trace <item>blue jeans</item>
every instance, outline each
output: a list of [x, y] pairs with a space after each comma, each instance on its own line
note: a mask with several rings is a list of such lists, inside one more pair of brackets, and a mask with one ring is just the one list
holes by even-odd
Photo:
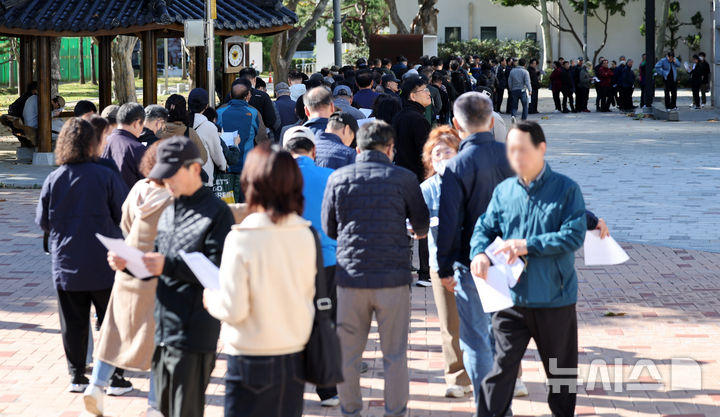
[[528, 99], [526, 95], [523, 90], [511, 90], [511, 112], [513, 116], [516, 116], [518, 107], [518, 98], [522, 103], [523, 109], [521, 119], [526, 121], [528, 114]]
[[[482, 379], [492, 370], [494, 356], [493, 352], [490, 314], [484, 312], [476, 287], [468, 267], [455, 263], [455, 279], [458, 284], [456, 288], [456, 302], [460, 320], [460, 346], [463, 353], [463, 363], [473, 385], [474, 392], [479, 393], [482, 388]], [[479, 398], [476, 393], [475, 400]]]
[[[90, 379], [90, 384], [100, 387], [107, 387], [112, 376], [116, 368], [112, 365], [97, 359], [96, 359], [94, 363], [92, 375]], [[157, 405], [155, 389], [154, 372], [150, 371], [150, 378], [148, 394], [148, 402], [149, 406], [156, 408]]]

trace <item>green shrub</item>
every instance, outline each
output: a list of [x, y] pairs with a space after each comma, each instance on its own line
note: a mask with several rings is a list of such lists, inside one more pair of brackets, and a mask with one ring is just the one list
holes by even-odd
[[455, 56], [477, 55], [485, 59], [500, 57], [524, 58], [528, 60], [534, 58], [540, 58], [540, 47], [536, 41], [528, 40], [488, 40], [470, 39], [472, 40], [451, 42], [438, 45], [438, 51], [439, 57], [444, 59]]

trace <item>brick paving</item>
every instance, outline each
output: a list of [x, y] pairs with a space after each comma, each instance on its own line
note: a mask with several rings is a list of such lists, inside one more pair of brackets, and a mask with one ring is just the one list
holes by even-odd
[[[580, 283], [578, 308], [580, 352], [580, 383], [577, 416], [688, 417], [720, 417], [720, 366], [717, 361], [720, 308], [719, 254], [672, 248], [622, 243], [632, 258], [627, 264], [610, 267], [585, 267], [579, 250], [577, 261]], [[65, 393], [68, 379], [60, 337], [56, 303], [49, 273], [50, 259], [42, 251], [40, 234], [32, 221], [38, 190], [0, 190], [0, 416], [53, 416], [72, 417], [84, 415], [81, 395]], [[472, 399], [457, 400], [445, 399], [438, 321], [430, 289], [413, 288], [412, 318], [410, 340], [411, 399], [409, 416], [472, 416]], [[532, 343], [524, 358], [522, 368], [530, 396], [514, 400], [513, 409], [516, 416], [548, 416], [544, 375], [537, 351]], [[378, 417], [383, 415], [382, 364], [377, 333], [372, 333], [364, 357], [372, 369], [362, 380], [368, 416]], [[143, 416], [146, 408], [147, 374], [129, 373], [136, 390], [121, 398], [106, 398], [106, 408], [110, 416]], [[224, 357], [220, 355], [208, 392], [207, 416], [222, 416]], [[321, 409], [311, 386], [307, 388], [305, 416], [339, 416], [339, 409]], [[673, 366], [674, 359], [687, 358], [697, 361], [699, 370], [692, 366]], [[650, 385], [639, 391], [633, 384]], [[626, 315], [607, 318], [609, 312]], [[598, 375], [594, 387], [587, 381]]]

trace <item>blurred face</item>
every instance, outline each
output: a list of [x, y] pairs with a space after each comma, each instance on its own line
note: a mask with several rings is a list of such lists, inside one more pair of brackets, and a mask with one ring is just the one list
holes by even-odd
[[147, 119], [143, 126], [146, 127], [154, 133], [158, 133], [157, 132], [165, 129], [166, 125], [166, 121], [162, 119], [153, 119], [148, 121]]
[[398, 90], [398, 83], [394, 81], [390, 81], [386, 82], [386, 88], [393, 92], [397, 92]]
[[516, 129], [511, 129], [508, 133], [506, 141], [508, 159], [511, 167], [516, 174], [521, 178], [528, 178], [532, 179], [539, 174], [543, 167], [546, 148], [546, 144], [542, 143], [537, 147], [534, 146], [529, 133]]
[[176, 198], [183, 196], [192, 196], [202, 185], [202, 181], [200, 175], [201, 168], [199, 163], [194, 163], [187, 167], [181, 167], [172, 177], [162, 180], [167, 190]]
[[458, 153], [455, 150], [446, 144], [441, 142], [432, 149], [431, 154], [431, 162], [435, 163], [451, 159], [453, 157]]
[[431, 105], [432, 101], [430, 91], [427, 85], [423, 85], [416, 88], [410, 95], [410, 99], [420, 104], [424, 107]]
[[602, 67], [604, 68], [608, 68], [608, 61], [606, 60], [604, 61], [602, 61]]

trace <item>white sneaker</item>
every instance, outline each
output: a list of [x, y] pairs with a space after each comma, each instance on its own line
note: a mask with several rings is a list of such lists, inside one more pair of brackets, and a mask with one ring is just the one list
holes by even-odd
[[528, 389], [520, 378], [517, 378], [514, 390], [514, 397], [521, 397], [528, 396], [529, 394]]
[[322, 401], [321, 402], [321, 406], [324, 407], [336, 407], [340, 405], [340, 401], [338, 396], [335, 396]]
[[465, 386], [465, 387], [457, 385], [452, 385], [447, 387], [445, 397], [452, 398], [464, 398], [468, 393], [472, 391], [472, 388], [469, 386]]
[[561, 111], [559, 110], [554, 110], [553, 113], [561, 113]]
[[85, 391], [83, 397], [84, 402], [86, 410], [96, 416], [103, 416], [103, 393], [102, 388], [95, 385], [89, 385]]
[[514, 124], [516, 123], [516, 118], [515, 116], [511, 116], [511, 123]]

